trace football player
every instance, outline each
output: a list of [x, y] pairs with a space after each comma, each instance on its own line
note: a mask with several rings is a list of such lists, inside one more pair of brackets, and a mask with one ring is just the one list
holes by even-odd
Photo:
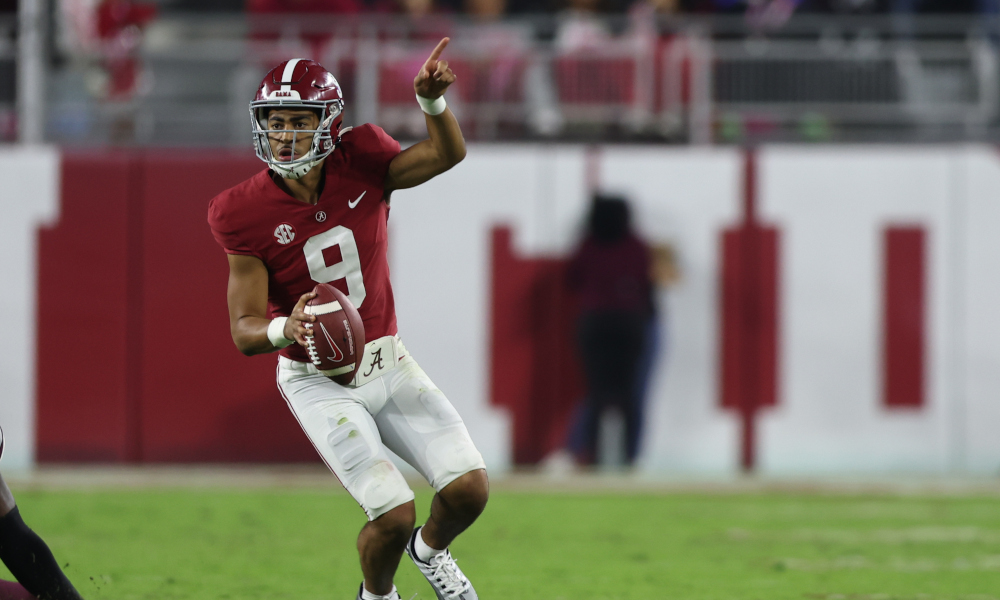
[[[45, 542], [24, 523], [9, 488], [0, 475], [0, 559], [19, 583], [0, 580], [0, 600], [82, 600], [79, 594], [63, 573]], [[0, 459], [3, 453], [4, 439], [2, 429], [0, 429]]]
[[[414, 79], [415, 98], [424, 112], [429, 137], [401, 152], [399, 143], [373, 124], [341, 128], [344, 99], [334, 76], [314, 60], [294, 59], [281, 63], [266, 75], [250, 107], [255, 152], [269, 167], [211, 200], [208, 219], [214, 236], [227, 253], [230, 270], [227, 294], [232, 340], [245, 355], [278, 351], [277, 385], [288, 406], [324, 461], [364, 510], [369, 520], [356, 540], [363, 574], [358, 600], [398, 600], [393, 578], [404, 550], [429, 581], [439, 599], [477, 600], [476, 592], [449, 552], [449, 544], [481, 514], [488, 499], [488, 481], [483, 460], [457, 411], [406, 350], [398, 335], [387, 258], [387, 222], [391, 192], [419, 185], [455, 166], [467, 154], [461, 129], [442, 96], [456, 76], [440, 57], [449, 40], [445, 38], [437, 45]], [[362, 317], [366, 339], [362, 363], [351, 383], [342, 386], [318, 372], [306, 353], [306, 336], [315, 317], [303, 312], [315, 283], [332, 283], [347, 295]], [[414, 494], [389, 458], [387, 447], [412, 466], [436, 489], [427, 522], [415, 530]]]

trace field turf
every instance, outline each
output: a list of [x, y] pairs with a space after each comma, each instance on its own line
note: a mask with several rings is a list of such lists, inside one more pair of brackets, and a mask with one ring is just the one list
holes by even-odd
[[[585, 492], [525, 492], [497, 490], [479, 523], [453, 545], [453, 552], [484, 600], [601, 599], [740, 600], [824, 599], [837, 600], [988, 600], [1000, 598], [1000, 498], [913, 497], [788, 494], [688, 494]], [[344, 492], [311, 490], [169, 490], [15, 491], [25, 520], [47, 540], [72, 580], [87, 599], [238, 599], [353, 600], [361, 578], [354, 543], [365, 516]], [[433, 600], [435, 596], [405, 556], [396, 580], [403, 599]], [[431, 496], [420, 493], [417, 514], [424, 515]], [[0, 565], [0, 579], [11, 577]]]

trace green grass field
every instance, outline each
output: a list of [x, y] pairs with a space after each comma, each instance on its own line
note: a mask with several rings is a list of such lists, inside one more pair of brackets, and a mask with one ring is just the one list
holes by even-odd
[[[496, 490], [482, 519], [453, 546], [453, 552], [484, 600], [626, 599], [727, 600], [838, 599], [988, 600], [1000, 598], [1000, 498], [969, 498], [765, 494], [545, 493]], [[17, 493], [24, 519], [46, 539], [78, 588], [87, 599], [242, 599], [353, 600], [361, 578], [353, 542], [365, 516], [344, 492], [305, 490], [206, 490], [38, 491]], [[405, 556], [396, 580], [403, 598], [435, 599], [429, 588]], [[418, 515], [427, 511], [429, 493], [418, 495]], [[11, 577], [0, 565], [0, 578]]]

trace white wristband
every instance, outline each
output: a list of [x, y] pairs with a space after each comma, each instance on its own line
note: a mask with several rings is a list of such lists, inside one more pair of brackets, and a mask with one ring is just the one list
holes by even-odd
[[416, 98], [418, 103], [423, 111], [429, 115], [436, 116], [444, 112], [447, 106], [447, 105], [443, 95], [435, 99], [429, 99], [417, 95]]
[[287, 339], [284, 335], [284, 327], [288, 317], [278, 317], [271, 320], [267, 330], [268, 338], [274, 347], [279, 348], [284, 348], [292, 344], [295, 341]]

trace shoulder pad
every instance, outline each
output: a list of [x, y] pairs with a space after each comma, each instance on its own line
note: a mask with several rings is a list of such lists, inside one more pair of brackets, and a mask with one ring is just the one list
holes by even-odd
[[352, 126], [348, 126], [348, 127], [341, 129], [338, 135], [337, 143], [339, 144], [344, 135], [345, 134], [351, 131], [354, 127]]

